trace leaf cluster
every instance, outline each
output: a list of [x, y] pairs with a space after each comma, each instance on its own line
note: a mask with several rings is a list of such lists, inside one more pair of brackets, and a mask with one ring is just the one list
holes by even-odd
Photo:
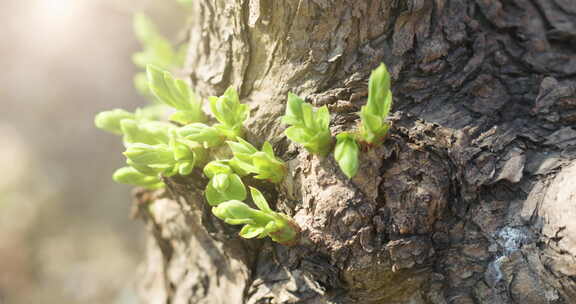
[[[240, 137], [244, 134], [243, 125], [249, 114], [248, 106], [241, 103], [235, 88], [228, 88], [221, 97], [209, 97], [211, 113], [217, 122], [211, 125], [206, 123], [207, 117], [202, 110], [202, 104], [186, 82], [175, 78], [166, 70], [180, 64], [179, 57], [168, 41], [159, 34], [154, 24], [145, 15], [137, 14], [134, 21], [135, 31], [145, 50], [134, 55], [133, 59], [136, 65], [146, 68], [146, 73], [136, 75], [135, 84], [142, 92], [153, 95], [160, 104], [140, 109], [133, 113], [120, 109], [102, 112], [95, 116], [95, 125], [100, 129], [123, 136], [127, 166], [117, 169], [112, 178], [119, 183], [131, 184], [151, 189], [158, 189], [165, 186], [162, 178], [177, 175], [189, 175], [197, 165], [206, 164], [203, 171], [209, 181], [206, 186], [205, 195], [208, 204], [212, 206], [214, 214], [231, 224], [245, 224], [240, 233], [242, 237], [249, 238], [270, 236], [273, 240], [283, 244], [292, 244], [298, 239], [299, 229], [288, 216], [272, 211], [262, 194], [256, 188], [251, 188], [252, 199], [259, 209], [254, 209], [243, 203], [247, 196], [247, 190], [240, 176], [255, 174], [255, 178], [277, 183], [281, 181], [286, 171], [284, 163], [276, 157], [270, 143], [264, 142], [261, 152]], [[322, 109], [316, 118], [323, 120], [317, 124], [294, 125], [305, 128], [307, 132], [326, 131], [329, 119], [327, 109]], [[225, 142], [229, 145], [233, 159], [218, 159]], [[177, 110], [165, 121], [166, 106]], [[191, 3], [186, 0], [179, 0], [183, 3]], [[309, 145], [313, 150], [315, 145]]]
[[[256, 179], [263, 179], [276, 183], [281, 181], [286, 171], [284, 163], [274, 155], [273, 147], [267, 141], [260, 151], [239, 136], [243, 133], [243, 123], [248, 117], [248, 107], [240, 102], [239, 97], [235, 89], [229, 87], [221, 97], [211, 97], [210, 109], [217, 122], [211, 125], [197, 121], [206, 119], [200, 103], [191, 90], [183, 81], [173, 78], [171, 74], [157, 67], [149, 66], [148, 70], [150, 91], [165, 105], [177, 109], [170, 117], [171, 121], [179, 124], [156, 120], [161, 116], [154, 112], [142, 110], [132, 113], [120, 109], [99, 113], [94, 120], [97, 127], [122, 136], [127, 150], [123, 153], [127, 158], [127, 164], [135, 170], [119, 172], [114, 180], [125, 183], [130, 180], [134, 185], [149, 186], [149, 180], [143, 176], [151, 176], [160, 179], [161, 176], [186, 175], [190, 174], [195, 166], [209, 161], [208, 156], [216, 157], [218, 167], [212, 163], [206, 167], [204, 172], [211, 179], [207, 189], [207, 199], [211, 205], [226, 200], [237, 199], [242, 200], [245, 196], [245, 189], [239, 177], [254, 173]], [[217, 160], [218, 153], [226, 139], [234, 158], [226, 160]], [[212, 173], [214, 168], [228, 168], [217, 174]], [[134, 178], [134, 171], [144, 175]], [[212, 154], [209, 149], [215, 149]]]
[[[162, 105], [140, 109], [133, 113], [119, 109], [99, 113], [95, 118], [95, 123], [98, 128], [123, 136], [127, 166], [119, 169], [113, 175], [114, 181], [155, 189], [164, 187], [162, 178], [177, 175], [189, 175], [195, 167], [206, 164], [202, 172], [209, 180], [205, 192], [205, 197], [215, 216], [232, 225], [244, 225], [239, 234], [245, 238], [263, 238], [269, 235], [274, 241], [288, 245], [293, 244], [299, 239], [299, 229], [287, 215], [273, 211], [262, 194], [257, 189], [249, 187], [255, 209], [242, 202], [247, 199], [247, 191], [241, 177], [251, 174], [256, 178], [275, 183], [281, 182], [286, 173], [286, 166], [283, 161], [276, 157], [271, 144], [265, 141], [260, 151], [241, 137], [244, 133], [243, 124], [250, 114], [247, 105], [241, 104], [238, 94], [234, 88], [227, 89], [221, 97], [209, 97], [211, 114], [217, 122], [211, 125], [206, 123], [208, 118], [202, 110], [202, 104], [189, 86], [183, 81], [174, 77], [161, 66], [168, 64], [168, 57], [174, 58], [171, 46], [158, 35], [153, 25], [145, 17], [139, 16], [138, 37], [150, 44], [150, 49], [135, 57], [135, 62], [146, 65], [146, 90], [154, 96]], [[374, 144], [382, 142], [390, 126], [386, 119], [390, 112], [392, 104], [392, 94], [390, 90], [390, 75], [383, 64], [370, 75], [368, 103], [360, 110], [361, 125], [356, 133], [344, 132], [336, 135], [334, 157], [344, 174], [350, 179], [358, 173], [360, 148], [359, 142]], [[296, 95], [289, 93], [285, 116], [281, 120], [290, 127], [284, 132], [288, 138], [302, 145], [312, 154], [327, 156], [333, 148], [333, 140], [329, 127], [330, 115], [327, 107], [315, 108]], [[222, 150], [225, 141], [230, 150], [232, 159], [220, 159], [218, 151]], [[163, 120], [166, 105], [176, 110], [167, 121]]]
[[235, 138], [243, 136], [243, 122], [248, 118], [249, 114], [248, 106], [240, 103], [239, 97], [237, 91], [231, 87], [226, 90], [222, 96], [218, 97], [213, 96], [209, 98], [211, 112], [219, 123], [214, 126], [227, 138], [234, 140]]
[[285, 115], [282, 118], [282, 122], [291, 126], [285, 131], [285, 135], [291, 140], [304, 146], [310, 153], [325, 156], [330, 153], [332, 146], [332, 139], [329, 127], [330, 115], [327, 107], [314, 108], [295, 94], [288, 93], [288, 102]]
[[[370, 145], [381, 143], [387, 134], [390, 124], [386, 121], [392, 106], [392, 94], [390, 88], [390, 76], [384, 64], [382, 64], [372, 72], [369, 81], [369, 91], [367, 104], [361, 108], [359, 115], [361, 119], [361, 124], [359, 130], [353, 133], [344, 132], [337, 135], [334, 157], [343, 172], [350, 179], [357, 174], [359, 166], [359, 142]], [[282, 119], [284, 123], [291, 126], [285, 131], [285, 135], [291, 140], [304, 146], [310, 153], [325, 156], [331, 152], [333, 140], [329, 128], [330, 115], [326, 106], [315, 108], [296, 95], [289, 92], [286, 112]]]

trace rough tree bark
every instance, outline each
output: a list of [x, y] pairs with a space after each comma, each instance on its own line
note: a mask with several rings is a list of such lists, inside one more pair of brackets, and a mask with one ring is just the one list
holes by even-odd
[[[143, 303], [208, 303], [212, 304], [267, 303], [576, 303], [576, 152], [576, 3], [572, 0], [206, 0], [194, 2], [187, 72], [201, 96], [217, 95], [230, 85], [239, 88], [243, 101], [251, 106], [251, 119], [247, 125], [248, 140], [257, 145], [268, 139], [289, 166], [289, 176], [277, 187], [251, 180], [247, 183], [260, 187], [275, 207], [293, 216], [304, 232], [301, 245], [288, 248], [268, 241], [240, 240], [237, 230], [212, 216], [201, 194], [207, 181], [197, 172], [190, 177], [169, 179], [166, 192], [136, 194], [138, 213], [149, 229], [149, 244], [140, 284]], [[320, 159], [286, 140], [280, 121], [288, 91], [296, 92], [317, 106], [327, 104], [332, 112], [332, 133], [354, 128], [358, 120], [356, 113], [366, 100], [368, 74], [381, 62], [385, 62], [393, 75], [394, 109], [393, 126], [384, 145], [362, 154], [359, 175], [350, 181], [340, 172], [332, 157]]]

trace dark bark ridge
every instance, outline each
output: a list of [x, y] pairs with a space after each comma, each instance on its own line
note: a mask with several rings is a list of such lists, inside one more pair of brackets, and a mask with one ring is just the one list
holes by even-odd
[[[138, 212], [150, 230], [148, 255], [141, 282], [144, 303], [571, 303], [576, 296], [575, 231], [576, 131], [576, 3], [570, 0], [488, 0], [324, 1], [209, 0], [196, 2], [187, 71], [200, 95], [220, 94], [229, 84], [238, 87], [253, 113], [247, 127], [249, 140], [258, 145], [268, 138], [289, 166], [289, 176], [277, 187], [251, 180], [278, 209], [292, 216], [303, 230], [303, 243], [290, 249], [267, 241], [240, 240], [234, 227], [228, 227], [212, 216], [201, 195], [206, 182], [198, 171], [193, 177], [169, 179], [166, 193], [138, 194]], [[349, 182], [340, 171], [332, 158], [315, 158], [280, 135], [284, 127], [279, 123], [288, 90], [300, 94], [316, 105], [327, 104], [333, 114], [332, 133], [355, 127], [357, 112], [366, 99], [368, 72], [380, 62], [385, 62], [393, 73], [394, 124], [384, 145], [362, 154], [359, 175]]]

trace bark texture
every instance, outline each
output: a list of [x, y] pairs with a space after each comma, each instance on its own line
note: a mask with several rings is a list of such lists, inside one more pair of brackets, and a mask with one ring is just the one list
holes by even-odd
[[[201, 194], [207, 182], [198, 170], [191, 177], [170, 179], [165, 193], [136, 192], [136, 209], [150, 231], [148, 257], [142, 271], [141, 288], [143, 303], [209, 303], [213, 304], [260, 303], [357, 303], [416, 304], [576, 303], [576, 129], [576, 2], [569, 0], [282, 0], [205, 0], [195, 2], [187, 69], [194, 87], [203, 96], [221, 94], [229, 85], [239, 88], [242, 98], [251, 108], [247, 139], [257, 145], [268, 139], [289, 166], [289, 175], [278, 187], [253, 180], [246, 181], [262, 190], [274, 207], [294, 217], [304, 233], [301, 245], [288, 248], [269, 241], [240, 240], [235, 227], [227, 226], [212, 215]], [[328, 105], [332, 112], [332, 133], [356, 128], [358, 108], [366, 102], [368, 74], [381, 62], [386, 62], [393, 76], [394, 108], [393, 125], [385, 144], [362, 154], [359, 175], [348, 181], [331, 157], [320, 159], [284, 138], [279, 118], [283, 114], [287, 91], [297, 93], [316, 105]]]

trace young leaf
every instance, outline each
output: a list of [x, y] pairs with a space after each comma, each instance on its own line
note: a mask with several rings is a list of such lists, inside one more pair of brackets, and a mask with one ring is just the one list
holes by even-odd
[[95, 118], [95, 124], [97, 128], [110, 132], [115, 134], [122, 135], [123, 133], [121, 129], [121, 121], [126, 119], [130, 120], [134, 120], [135, 116], [134, 114], [121, 109], [116, 109], [114, 110], [106, 111], [98, 113]]
[[202, 112], [201, 105], [196, 96], [189, 86], [182, 80], [174, 78], [170, 73], [152, 65], [147, 65], [147, 75], [150, 90], [155, 97], [161, 102], [178, 110], [175, 114], [171, 116], [171, 119], [182, 124], [187, 124], [197, 122], [201, 122], [205, 120], [204, 112]]
[[113, 180], [119, 183], [132, 185], [139, 186], [149, 189], [158, 189], [164, 187], [164, 183], [163, 183], [158, 176], [151, 176], [145, 175], [141, 173], [135, 169], [131, 167], [124, 167], [115, 171], [113, 175]]
[[164, 144], [153, 145], [138, 143], [129, 144], [126, 150], [123, 154], [131, 161], [136, 164], [140, 164], [154, 168], [166, 168], [172, 165], [175, 161], [173, 153], [170, 149], [168, 145]]
[[258, 227], [250, 225], [245, 225], [241, 230], [239, 233], [240, 236], [247, 239], [256, 238], [254, 237], [262, 238], [266, 236], [265, 230], [266, 229], [262, 227]]
[[161, 174], [165, 176], [171, 176], [176, 174], [187, 175], [191, 173], [196, 164], [203, 161], [205, 156], [205, 150], [195, 142], [191, 142], [171, 136], [168, 144], [162, 143], [158, 144], [136, 143], [128, 143], [127, 148], [124, 154], [127, 158], [127, 163], [134, 168], [143, 174], [148, 175], [156, 175]]
[[168, 106], [161, 104], [151, 104], [140, 108], [136, 108], [135, 115], [137, 121], [155, 121], [164, 120], [168, 117], [166, 115], [170, 109]]
[[200, 123], [193, 123], [178, 129], [178, 135], [189, 140], [190, 140], [204, 143], [207, 148], [215, 147], [220, 145], [224, 143], [225, 136], [216, 128]]
[[261, 211], [252, 208], [240, 201], [236, 200], [230, 200], [232, 201], [227, 201], [217, 205], [217, 206], [212, 208], [213, 214], [227, 223], [235, 225], [238, 224], [252, 224], [256, 226], [265, 226], [269, 221], [273, 221], [275, 219], [273, 217]]
[[256, 148], [246, 141], [239, 137], [237, 137], [237, 142], [226, 141], [233, 152], [234, 157], [230, 162], [231, 165], [239, 169], [241, 175], [243, 172], [250, 173], [254, 173], [256, 179], [263, 179], [275, 183], [281, 182], [286, 172], [285, 163], [275, 156], [271, 145], [267, 142], [264, 143], [262, 151], [258, 151]]
[[242, 136], [244, 130], [242, 130], [244, 121], [248, 118], [249, 111], [248, 110], [248, 106], [240, 103], [239, 97], [237, 92], [233, 87], [229, 87], [221, 97], [210, 97], [210, 107], [212, 113], [219, 122], [220, 123], [214, 126], [219, 129], [227, 138], [234, 139], [239, 136]]
[[260, 210], [266, 212], [271, 213], [273, 212], [269, 206], [266, 200], [260, 191], [253, 187], [250, 187], [251, 195], [255, 204]]
[[360, 138], [364, 141], [371, 144], [381, 142], [387, 133], [390, 124], [384, 121], [389, 114], [392, 106], [392, 94], [390, 88], [390, 76], [384, 64], [381, 64], [377, 69], [372, 72], [369, 82], [369, 94], [367, 104], [361, 108], [360, 115], [361, 119]]
[[250, 155], [255, 153], [259, 151], [251, 144], [240, 137], [236, 137], [237, 142], [229, 141], [227, 141], [227, 143], [234, 154]]
[[205, 195], [208, 202], [210, 206], [215, 206], [223, 202], [233, 200], [237, 200], [241, 201], [246, 199], [247, 195], [246, 189], [244, 185], [239, 176], [235, 174], [220, 173], [213, 176], [206, 188]]
[[252, 160], [252, 164], [254, 167], [254, 173], [258, 174], [254, 176], [257, 179], [267, 180], [273, 183], [277, 183], [281, 182], [286, 173], [285, 163], [275, 157], [268, 154], [264, 152], [257, 152], [251, 156]]
[[325, 156], [330, 152], [332, 145], [332, 139], [329, 127], [329, 121], [330, 117], [329, 112], [326, 106], [319, 108], [314, 108], [295, 94], [288, 93], [288, 103], [286, 109], [286, 114], [281, 118], [284, 123], [292, 126], [285, 131], [285, 135], [291, 140], [301, 144], [311, 153]]
[[160, 144], [165, 144], [169, 143], [170, 133], [176, 127], [170, 123], [155, 121], [140, 121], [124, 119], [120, 122], [122, 132], [124, 135], [124, 141], [125, 145], [133, 143], [142, 143], [151, 145]]
[[254, 209], [238, 200], [234, 200], [223, 202], [212, 209], [213, 214], [227, 223], [234, 225], [245, 225], [239, 233], [240, 236], [246, 238], [252, 238], [256, 237], [261, 238], [267, 236], [271, 237], [273, 241], [286, 245], [292, 245], [298, 242], [300, 232], [298, 226], [293, 222], [291, 218], [281, 213], [277, 213], [271, 210], [262, 194], [254, 188], [250, 188], [253, 200], [260, 210]]
[[216, 160], [217, 161], [212, 161], [207, 164], [204, 168], [203, 171], [206, 176], [211, 179], [212, 178], [217, 174], [232, 174], [233, 172], [232, 168], [226, 164], [225, 165], [224, 161]]
[[341, 133], [336, 136], [337, 142], [334, 154], [335, 158], [344, 174], [350, 179], [355, 176], [358, 170], [359, 164], [358, 156], [359, 154], [359, 147], [354, 138], [351, 134], [347, 133]]

